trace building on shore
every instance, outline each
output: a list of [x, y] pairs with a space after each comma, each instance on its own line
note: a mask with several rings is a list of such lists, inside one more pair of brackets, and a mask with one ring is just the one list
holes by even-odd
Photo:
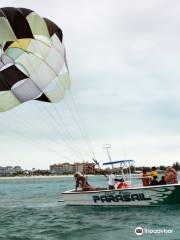
[[11, 167], [13, 166], [8, 166], [4, 167], [0, 166], [0, 176], [13, 176], [13, 174], [18, 174], [16, 173], [22, 172], [22, 168], [19, 166]]
[[80, 172], [84, 174], [95, 174], [96, 172], [95, 168], [95, 164], [93, 163], [85, 162], [81, 163], [77, 162], [79, 163], [62, 163], [50, 165], [50, 170], [51, 174], [57, 175], [74, 174], [76, 172]]

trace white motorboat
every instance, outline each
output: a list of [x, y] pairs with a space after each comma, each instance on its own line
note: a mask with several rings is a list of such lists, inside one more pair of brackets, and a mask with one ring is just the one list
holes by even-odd
[[[72, 190], [66, 191], [62, 193], [64, 201], [66, 205], [81, 205], [104, 206], [150, 206], [171, 205], [175, 205], [180, 204], [180, 183], [174, 184], [159, 185], [142, 187], [143, 186], [132, 186], [131, 181], [130, 165], [132, 162], [132, 160], [122, 160], [120, 161], [113, 162], [113, 164], [117, 163], [121, 163], [122, 173], [124, 177], [123, 170], [128, 163], [129, 175], [129, 187], [124, 189], [115, 189], [109, 190], [106, 188], [97, 188], [92, 191]], [[109, 163], [112, 164], [112, 162]]]

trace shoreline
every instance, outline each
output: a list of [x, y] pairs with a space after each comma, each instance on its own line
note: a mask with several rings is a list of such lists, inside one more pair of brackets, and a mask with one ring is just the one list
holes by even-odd
[[[33, 176], [9, 176], [5, 177], [7, 176], [3, 176], [1, 177], [0, 175], [0, 181], [3, 180], [11, 180], [15, 179], [13, 180], [24, 179], [38, 179], [53, 178], [61, 178], [74, 177], [74, 175], [72, 174], [70, 175], [58, 175], [42, 176], [35, 176], [37, 175]], [[139, 176], [139, 179], [141, 175], [136, 173], [134, 174], [132, 174], [132, 179], [133, 177], [134, 176]], [[95, 175], [89, 174], [89, 175], [87, 174], [86, 176], [92, 176], [90, 177], [97, 176], [102, 176], [101, 174], [99, 175]], [[180, 175], [180, 171], [177, 171], [177, 175]]]
[[36, 179], [51, 178], [56, 178], [69, 177], [73, 177], [73, 175], [56, 175], [52, 176], [12, 176], [4, 177], [6, 176], [0, 177], [0, 180], [5, 180], [20, 179]]
[[[0, 180], [6, 180], [21, 179], [37, 179], [52, 178], [61, 178], [66, 177], [64, 178], [69, 177], [74, 177], [73, 173], [72, 175], [60, 175], [44, 176], [10, 176], [4, 177], [6, 176], [0, 177]], [[88, 176], [98, 176], [96, 175], [85, 175]]]

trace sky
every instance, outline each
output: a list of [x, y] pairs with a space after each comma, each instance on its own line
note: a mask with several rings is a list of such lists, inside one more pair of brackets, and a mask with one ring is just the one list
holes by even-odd
[[0, 7], [11, 6], [29, 8], [52, 20], [62, 29], [65, 43], [72, 84], [70, 93], [68, 93], [64, 100], [55, 106], [31, 102], [26, 103], [6, 113], [0, 113], [0, 166], [13, 165], [20, 165], [24, 168], [37, 168], [48, 169], [50, 164], [68, 161], [90, 161], [89, 153], [91, 144], [96, 158], [100, 163], [108, 161], [108, 157], [102, 145], [111, 144], [110, 152], [112, 160], [129, 159], [135, 160], [137, 166], [170, 165], [176, 161], [180, 161], [180, 96], [179, 92], [180, 86], [180, 18], [179, 14], [180, 4], [178, 0], [171, 1], [151, 0], [147, 1], [141, 0], [96, 0], [56, 0], [50, 1], [38, 0], [1, 0]]

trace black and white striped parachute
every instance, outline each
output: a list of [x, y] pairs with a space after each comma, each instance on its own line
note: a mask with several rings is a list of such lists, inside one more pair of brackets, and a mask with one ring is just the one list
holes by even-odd
[[66, 90], [70, 88], [70, 82], [66, 58], [65, 49], [63, 43], [63, 35], [61, 29], [54, 23], [48, 19], [40, 16], [38, 14], [31, 10], [23, 8], [16, 8], [9, 7], [0, 9], [0, 43], [1, 47], [0, 54], [0, 111], [6, 111], [15, 107], [22, 103], [31, 100], [38, 100], [48, 102], [59, 102], [64, 96]]

